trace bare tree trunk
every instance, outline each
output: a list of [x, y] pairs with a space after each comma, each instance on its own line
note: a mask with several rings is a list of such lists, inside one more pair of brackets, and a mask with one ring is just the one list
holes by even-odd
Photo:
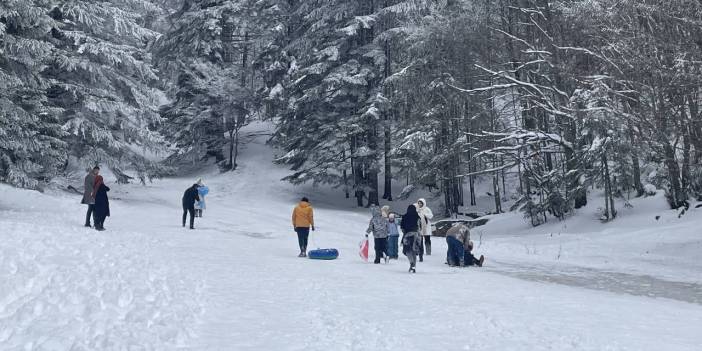
[[232, 170], [236, 169], [238, 165], [237, 162], [238, 156], [239, 136], [239, 129], [236, 129], [234, 133], [234, 153], [232, 166]]
[[668, 173], [668, 180], [670, 183], [669, 197], [670, 195], [670, 204], [672, 208], [679, 208], [685, 205], [687, 198], [681, 184], [680, 175], [680, 169], [675, 157], [675, 151], [672, 145], [667, 142], [663, 146], [664, 150], [665, 162]]
[[[376, 161], [375, 156], [371, 159], [366, 161], [367, 173], [366, 171], [367, 178], [366, 180], [369, 187], [368, 196], [368, 202], [367, 207], [370, 207], [372, 205], [379, 205], [379, 191], [378, 172], [375, 165]], [[376, 151], [378, 147], [377, 142], [377, 136], [374, 126], [368, 133], [368, 146], [371, 150]]]
[[[633, 178], [633, 183], [638, 198], [644, 195], [644, 190], [643, 185], [641, 181], [641, 175], [640, 164], [636, 149], [633, 149], [631, 155], [632, 160]], [[634, 129], [630, 121], [628, 124], [629, 134], [629, 140], [632, 145], [636, 145], [636, 141], [634, 133]]]
[[[356, 199], [358, 207], [363, 207], [363, 201], [365, 197], [365, 191], [363, 190], [364, 182], [364, 178], [363, 163], [351, 156], [352, 164], [352, 170], [354, 182], [354, 195]], [[353, 136], [351, 142], [351, 155], [353, 155], [358, 147], [358, 136]]]
[[246, 69], [248, 62], [248, 49], [249, 51], [248, 42], [249, 34], [247, 30], [244, 34], [244, 40], [242, 52], [242, 58], [241, 75], [240, 80], [241, 78], [240, 86], [242, 87], [246, 87], [246, 80], [247, 78]]
[[[500, 190], [499, 183], [499, 173], [497, 172], [493, 172], [493, 187], [495, 203], [495, 213], [502, 213], [501, 202]], [[496, 162], [493, 162], [493, 165], [496, 165]]]
[[[345, 198], [350, 198], [348, 180], [347, 170], [345, 167], [343, 170], [343, 178], [344, 186]], [[342, 151], [342, 156], [345, 160], [346, 156], [346, 152], [345, 149], [343, 150]]]
[[391, 149], [391, 132], [390, 127], [386, 119], [386, 124], [384, 127], [384, 191], [383, 198], [389, 201], [393, 201], [392, 194], [392, 171], [390, 155]]
[[686, 194], [690, 192], [691, 178], [691, 170], [690, 166], [691, 158], [691, 138], [690, 134], [689, 121], [686, 113], [684, 103], [681, 109], [681, 123], [683, 138], [683, 151], [682, 158], [681, 181], [681, 186], [683, 190]]
[[613, 192], [608, 163], [608, 161], [605, 150], [602, 154], [601, 158], [603, 166], [604, 171], [605, 185], [605, 216], [607, 220], [615, 219], [616, 215], [616, 211], [614, 205]]
[[234, 157], [233, 155], [235, 147], [234, 146], [234, 131], [230, 129], [229, 134], [229, 161], [228, 166], [229, 164], [229, 170], [235, 169], [234, 168]]

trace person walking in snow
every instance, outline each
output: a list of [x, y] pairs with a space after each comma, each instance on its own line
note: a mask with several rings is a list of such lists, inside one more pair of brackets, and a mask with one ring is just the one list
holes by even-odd
[[307, 257], [307, 249], [310, 227], [313, 232], [315, 230], [314, 221], [313, 209], [308, 198], [304, 196], [292, 212], [292, 222], [294, 230], [297, 234], [300, 251], [299, 257]]
[[398, 244], [400, 232], [398, 224], [396, 221], [394, 212], [388, 215], [387, 230], [388, 235], [387, 244], [387, 254], [390, 259], [398, 259]]
[[185, 227], [188, 214], [190, 215], [190, 229], [194, 229], [195, 206], [195, 202], [200, 200], [198, 190], [199, 184], [194, 184], [186, 190], [182, 198], [183, 215], [182, 216], [182, 226]]
[[104, 180], [102, 176], [96, 175], [94, 184], [91, 196], [94, 200], [94, 226], [97, 231], [105, 231], [104, 225], [105, 219], [110, 216], [109, 199], [107, 193], [111, 189], [104, 184]]
[[85, 227], [91, 227], [91, 216], [93, 215], [94, 209], [95, 200], [92, 196], [93, 189], [95, 184], [95, 179], [99, 174], [100, 167], [96, 166], [88, 172], [84, 179], [84, 190], [83, 197], [80, 204], [85, 204], [89, 206], [86, 213], [85, 223]]
[[404, 234], [402, 239], [403, 249], [403, 253], [407, 256], [410, 263], [409, 272], [414, 273], [416, 272], [416, 257], [420, 252], [421, 246], [420, 248], [421, 237], [419, 232], [420, 228], [420, 218], [417, 212], [417, 208], [413, 205], [409, 205], [406, 212], [402, 217], [400, 226]]
[[388, 262], [387, 247], [386, 248], [388, 235], [387, 228], [388, 230], [387, 219], [381, 214], [381, 210], [377, 206], [373, 205], [371, 209], [372, 218], [370, 220], [369, 225], [366, 231], [366, 236], [367, 238], [369, 233], [373, 233], [374, 241], [375, 257], [374, 264], [379, 264], [382, 257], [386, 263]]
[[433, 217], [433, 213], [427, 205], [425, 198], [420, 198], [417, 203], [416, 206], [418, 214], [421, 220], [420, 235], [421, 233], [420, 239], [423, 238], [424, 243], [420, 242], [421, 249], [419, 255], [419, 261], [423, 263], [424, 252], [427, 256], [431, 255], [431, 236], [432, 232], [431, 227], [431, 220]]
[[209, 191], [208, 187], [204, 185], [202, 179], [200, 178], [197, 183], [198, 185], [198, 191], [199, 199], [195, 204], [195, 213], [196, 217], [198, 217], [202, 218], [203, 214], [203, 210], [206, 209], [205, 198]]

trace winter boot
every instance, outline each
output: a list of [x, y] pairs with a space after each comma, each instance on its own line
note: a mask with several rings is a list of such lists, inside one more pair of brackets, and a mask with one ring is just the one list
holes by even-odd
[[416, 270], [414, 265], [412, 265], [414, 264], [410, 265], [410, 267], [408, 271], [410, 273], [416, 273]]
[[303, 258], [301, 257], [305, 257], [305, 253], [301, 251], [298, 256], [298, 257]]
[[426, 242], [425, 244], [426, 250], [426, 254], [427, 256], [431, 255], [431, 244], [430, 242]]
[[482, 255], [481, 255], [478, 261], [478, 267], [482, 267], [485, 260], [485, 257]]

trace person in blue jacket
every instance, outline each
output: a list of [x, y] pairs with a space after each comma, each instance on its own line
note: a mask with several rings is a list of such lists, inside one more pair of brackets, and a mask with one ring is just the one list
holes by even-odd
[[388, 215], [387, 229], [388, 237], [387, 253], [390, 259], [398, 259], [399, 254], [398, 249], [398, 245], [400, 233], [399, 224], [396, 220], [394, 212]]
[[195, 216], [198, 217], [202, 218], [203, 214], [203, 210], [206, 209], [205, 198], [205, 197], [209, 192], [209, 188], [205, 185], [203, 184], [202, 179], [199, 179], [197, 183], [199, 187], [198, 186], [198, 191], [199, 199], [195, 204], [194, 209], [195, 207]]

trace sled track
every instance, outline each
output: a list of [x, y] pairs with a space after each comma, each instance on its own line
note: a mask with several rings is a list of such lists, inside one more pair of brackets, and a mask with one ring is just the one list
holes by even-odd
[[511, 277], [531, 281], [558, 284], [595, 290], [609, 291], [614, 293], [655, 298], [664, 298], [702, 305], [702, 284], [694, 283], [680, 282], [665, 280], [651, 276], [608, 271], [576, 266], [552, 265], [526, 265], [492, 261], [496, 265], [485, 270]]

